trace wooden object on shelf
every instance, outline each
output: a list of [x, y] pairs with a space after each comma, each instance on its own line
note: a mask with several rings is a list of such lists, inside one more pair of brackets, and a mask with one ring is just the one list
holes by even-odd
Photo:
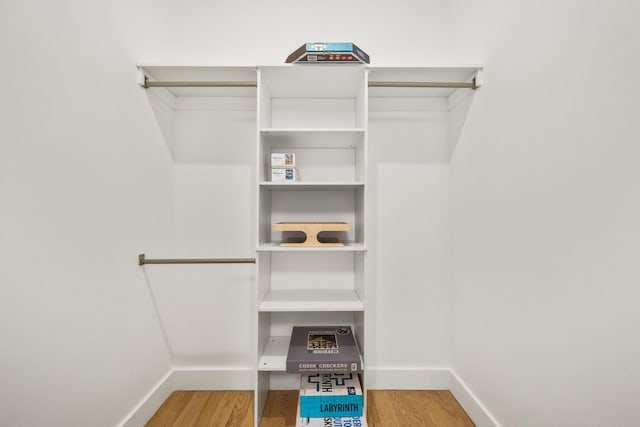
[[283, 242], [279, 245], [292, 247], [297, 246], [316, 246], [339, 247], [344, 246], [344, 243], [329, 238], [323, 239], [318, 238], [319, 233], [331, 231], [350, 231], [350, 224], [343, 222], [280, 222], [273, 225], [273, 230], [278, 231], [292, 231], [303, 232], [307, 237], [303, 240], [294, 242], [290, 241]]

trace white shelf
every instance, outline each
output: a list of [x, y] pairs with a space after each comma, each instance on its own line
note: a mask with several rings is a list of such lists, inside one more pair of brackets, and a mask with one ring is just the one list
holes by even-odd
[[359, 190], [364, 188], [364, 182], [278, 182], [262, 181], [260, 183], [260, 187], [270, 190], [284, 191], [301, 190], [315, 190], [319, 191], [336, 190]]
[[367, 251], [367, 246], [361, 243], [347, 242], [341, 247], [290, 247], [286, 247], [280, 246], [280, 242], [272, 242], [266, 243], [259, 244], [256, 250], [259, 252], [303, 252], [307, 251], [324, 252], [363, 252]]
[[272, 149], [285, 148], [356, 148], [361, 146], [365, 129], [363, 128], [264, 128], [260, 130], [264, 142], [271, 145]]
[[362, 128], [330, 128], [314, 127], [312, 128], [263, 128], [259, 131], [266, 135], [284, 136], [297, 133], [306, 135], [315, 133], [324, 134], [363, 134], [365, 130]]
[[264, 352], [260, 358], [258, 366], [258, 371], [269, 371], [282, 372], [286, 371], [286, 361], [290, 340], [289, 336], [270, 336]]
[[293, 311], [297, 312], [338, 311], [347, 311], [351, 312], [360, 311], [364, 311], [364, 306], [358, 297], [354, 290], [344, 290], [340, 289], [332, 290], [317, 289], [311, 290], [306, 290], [293, 289], [289, 290], [271, 290], [259, 305], [259, 312], [288, 312]]
[[[258, 371], [275, 372], [286, 372], [286, 362], [291, 336], [271, 336], [269, 338], [264, 352], [260, 358], [258, 365]], [[362, 356], [360, 353], [361, 365], [363, 366]]]

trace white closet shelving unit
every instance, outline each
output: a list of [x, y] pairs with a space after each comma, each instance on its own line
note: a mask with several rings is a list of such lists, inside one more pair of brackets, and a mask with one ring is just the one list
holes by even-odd
[[[480, 67], [377, 67], [362, 65], [291, 65], [242, 67], [183, 66], [140, 64], [140, 85], [156, 81], [171, 105], [181, 105], [181, 97], [188, 98], [189, 108], [198, 108], [199, 104], [221, 108], [256, 102], [255, 214], [257, 275], [254, 285], [255, 328], [249, 337], [255, 344], [255, 421], [258, 426], [269, 389], [297, 389], [299, 376], [286, 374], [285, 369], [290, 334], [294, 325], [350, 325], [354, 331], [365, 367], [361, 379], [366, 397], [367, 381], [367, 353], [374, 348], [367, 340], [374, 336], [367, 326], [372, 315], [368, 297], [374, 292], [371, 262], [368, 257], [371, 234], [369, 205], [370, 183], [368, 163], [369, 109], [403, 100], [404, 105], [421, 104], [428, 95], [455, 104], [457, 88], [445, 87], [425, 88], [420, 86], [428, 82], [461, 83], [479, 82]], [[272, 230], [272, 224], [282, 222], [347, 222], [352, 229], [337, 236], [346, 244], [341, 247], [282, 247], [283, 233]], [[271, 153], [294, 152], [301, 181], [289, 183], [270, 182]]]
[[[364, 278], [366, 251], [365, 229], [366, 135], [366, 67], [278, 66], [258, 68], [258, 169], [259, 173], [258, 292], [258, 342], [257, 415], [261, 414], [269, 389], [278, 388], [296, 389], [299, 385], [299, 375], [285, 375], [289, 338], [293, 325], [351, 325], [361, 347], [364, 334]], [[280, 247], [284, 233], [272, 231], [272, 224], [282, 222], [347, 222], [352, 229], [339, 236], [345, 247]], [[301, 181], [287, 184], [269, 182], [271, 153], [294, 152]]]

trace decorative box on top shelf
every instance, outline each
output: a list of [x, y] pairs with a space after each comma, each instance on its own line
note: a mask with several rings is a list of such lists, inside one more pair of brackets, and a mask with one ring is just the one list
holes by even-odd
[[316, 63], [335, 64], [358, 63], [370, 63], [370, 59], [369, 55], [353, 43], [349, 42], [308, 42], [303, 45], [291, 53], [285, 60], [286, 63]]

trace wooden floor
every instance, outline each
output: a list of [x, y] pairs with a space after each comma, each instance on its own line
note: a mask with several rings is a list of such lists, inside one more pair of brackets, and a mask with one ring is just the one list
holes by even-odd
[[231, 426], [248, 427], [253, 426], [253, 391], [174, 391], [145, 426], [163, 427], [216, 426]]
[[[470, 427], [475, 426], [449, 391], [370, 390], [368, 394], [368, 406], [367, 423], [369, 427]], [[181, 427], [224, 426], [253, 427], [253, 391], [176, 391], [167, 400], [145, 426], [150, 427]], [[295, 427], [295, 420], [298, 392], [294, 391], [270, 391], [264, 411], [259, 427]]]
[[460, 427], [475, 426], [471, 420], [450, 392], [445, 390], [440, 391], [372, 390], [368, 392], [368, 413], [367, 422], [370, 427], [394, 426], [421, 427]]

